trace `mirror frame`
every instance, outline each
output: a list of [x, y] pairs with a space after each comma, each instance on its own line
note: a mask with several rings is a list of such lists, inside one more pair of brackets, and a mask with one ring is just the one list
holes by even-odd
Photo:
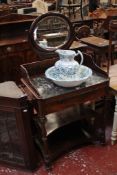
[[59, 47], [57, 48], [62, 49], [68, 49], [73, 41], [74, 35], [74, 31], [72, 23], [71, 23], [67, 17], [62, 14], [55, 12], [51, 12], [43, 14], [42, 15], [37, 17], [33, 22], [31, 25], [30, 29], [29, 30], [29, 41], [33, 48], [37, 54], [43, 53], [44, 54], [48, 54], [55, 53], [56, 48], [55, 50], [48, 50], [43, 48], [38, 45], [34, 39], [34, 34], [33, 34], [38, 22], [40, 21], [47, 17], [52, 17], [50, 16], [54, 17], [52, 16], [57, 17], [59, 17], [65, 20], [66, 22], [67, 23], [68, 23], [70, 31], [69, 29], [69, 37], [67, 42], [66, 40], [66, 43]]

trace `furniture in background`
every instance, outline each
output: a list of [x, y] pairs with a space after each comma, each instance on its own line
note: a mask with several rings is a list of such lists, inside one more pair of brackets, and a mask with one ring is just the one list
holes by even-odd
[[8, 5], [3, 3], [4, 4], [0, 4], [0, 16], [3, 15], [9, 14], [10, 13], [10, 9]]
[[[109, 40], [104, 39], [99, 37], [91, 36], [88, 37], [80, 39], [81, 41], [89, 46], [89, 48], [93, 50], [94, 52], [95, 58], [94, 56], [95, 62], [96, 62], [98, 66], [103, 67], [103, 61], [107, 61], [105, 62], [107, 63], [108, 58], [106, 54], [108, 53], [109, 44]], [[108, 71], [108, 65], [107, 67], [107, 73]], [[106, 58], [105, 59], [105, 60], [102, 59]]]
[[110, 0], [111, 4], [113, 7], [117, 7], [117, 0]]
[[94, 59], [98, 66], [99, 65], [101, 68], [102, 66], [104, 57], [106, 62], [107, 62], [106, 58], [107, 56], [106, 54], [108, 53], [109, 41], [109, 40], [104, 39], [100, 37], [97, 37], [91, 34], [91, 32], [90, 27], [86, 25], [82, 25], [82, 26], [77, 28], [77, 30], [75, 30], [76, 37], [79, 41], [80, 42], [87, 45], [87, 53], [91, 54], [94, 58]]
[[68, 11], [68, 15], [70, 19], [72, 14], [74, 15], [74, 19], [76, 17], [76, 13], [79, 8], [80, 10], [80, 14], [82, 21], [83, 19], [83, 4], [82, 0], [57, 0], [56, 7], [57, 5], [57, 11], [58, 9], [61, 13], [62, 9], [64, 11], [66, 11], [67, 8]]
[[18, 167], [29, 170], [33, 170], [37, 167], [39, 163], [38, 154], [36, 149], [34, 145], [32, 130], [31, 131], [32, 125], [32, 115], [31, 117], [32, 111], [29, 102], [27, 98], [26, 94], [23, 93], [15, 83], [16, 82], [10, 81], [5, 81], [7, 82], [0, 83], [0, 163], [15, 167]]
[[79, 27], [76, 29], [75, 27], [75, 32], [76, 36], [75, 37], [80, 40], [82, 38], [84, 38], [90, 36], [91, 33], [90, 28], [88, 25], [83, 25]]
[[7, 15], [13, 13], [17, 13], [17, 11], [19, 8], [30, 7], [32, 6], [32, 3], [31, 2], [27, 3], [29, 2], [21, 2], [13, 1], [10, 3], [6, 2], [8, 3], [1, 3], [0, 6], [0, 16]]
[[37, 60], [37, 56], [33, 51], [28, 41], [28, 29], [29, 29], [31, 24], [36, 17], [35, 16], [25, 15], [14, 14], [10, 14], [8, 15], [7, 15], [0, 17], [0, 82], [5, 81], [11, 80], [19, 82], [20, 78], [20, 64], [22, 64], [28, 62], [32, 62]]
[[75, 51], [80, 50], [83, 52], [90, 54], [94, 56], [92, 52], [92, 50], [91, 52], [87, 44], [84, 43], [80, 41], [80, 39], [86, 37], [90, 36], [90, 27], [87, 25], [83, 25], [79, 27], [76, 27], [75, 25], [74, 30], [75, 34], [75, 38], [73, 42], [70, 47], [70, 49], [77, 50]]

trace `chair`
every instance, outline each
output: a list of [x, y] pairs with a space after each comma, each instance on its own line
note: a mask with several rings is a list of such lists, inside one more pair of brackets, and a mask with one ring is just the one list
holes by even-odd
[[76, 10], [79, 9], [80, 9], [81, 20], [82, 19], [83, 21], [83, 9], [82, 0], [57, 0], [56, 6], [57, 10], [61, 11], [60, 12], [63, 10], [65, 10], [65, 7], [68, 11], [68, 15], [70, 19], [71, 17], [72, 13], [73, 14], [75, 19], [76, 15]]
[[77, 51], [77, 50], [81, 50], [81, 51], [92, 55], [92, 53], [93, 52], [89, 51], [89, 49], [88, 45], [81, 42], [80, 40], [81, 38], [90, 36], [90, 27], [86, 25], [82, 25], [81, 27], [76, 27], [74, 28], [75, 32], [75, 38], [73, 42], [70, 47], [70, 49]]
[[75, 34], [75, 38], [72, 44], [71, 43], [70, 49], [73, 49], [77, 51], [77, 50], [81, 50], [83, 52], [90, 54], [92, 57], [93, 52], [92, 51], [89, 47], [88, 44], [86, 44], [79, 40], [85, 37], [88, 37], [92, 35], [90, 35], [91, 31], [90, 33], [90, 27], [86, 25], [82, 25], [81, 27], [74, 27]]
[[1, 83], [0, 84], [0, 162], [6, 164], [12, 165], [13, 166], [31, 170], [37, 167], [37, 158], [36, 153], [33, 142], [31, 128], [31, 116], [30, 118], [31, 111], [29, 107], [27, 97], [18, 87], [15, 83], [15, 82], [9, 81]]
[[79, 39], [90, 36], [91, 32], [90, 31], [90, 27], [86, 25], [82, 25], [81, 27], [77, 27], [74, 29], [75, 31], [76, 38]]
[[[91, 31], [89, 26], [85, 25], [82, 25], [81, 27], [73, 29], [75, 30], [75, 36], [78, 41], [82, 44], [86, 44], [87, 45], [86, 52], [92, 56], [93, 56], [94, 59], [97, 64], [97, 65], [101, 66], [102, 62], [102, 59], [101, 58], [108, 52], [109, 40], [106, 40], [100, 37], [96, 37], [92, 35], [91, 36]], [[102, 50], [101, 52], [99, 51]]]
[[[113, 65], [110, 65], [110, 61], [112, 58], [112, 51], [113, 53], [112, 47], [112, 43], [113, 35], [115, 39], [115, 33], [117, 33], [117, 20], [111, 20], [110, 24], [109, 25], [109, 49], [108, 58], [109, 56], [108, 61], [108, 66], [110, 81], [110, 90], [112, 91], [110, 91], [113, 95], [114, 93], [115, 99], [115, 109], [114, 114], [113, 125], [111, 139], [111, 143], [114, 144], [117, 139], [117, 64]], [[117, 38], [116, 39], [117, 41]]]
[[102, 37], [97, 37], [93, 35], [90, 34], [90, 28], [88, 26], [84, 25], [80, 27], [77, 32], [77, 36], [76, 37], [80, 39], [81, 42], [88, 45], [88, 49], [93, 56], [95, 61], [98, 66], [103, 67], [103, 59], [106, 58], [106, 54], [108, 53], [109, 41], [109, 40], [101, 38]]

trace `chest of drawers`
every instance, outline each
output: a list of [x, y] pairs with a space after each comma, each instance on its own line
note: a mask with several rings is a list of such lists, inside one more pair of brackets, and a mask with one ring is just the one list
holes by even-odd
[[11, 80], [19, 82], [20, 76], [19, 69], [20, 71], [20, 66], [22, 63], [31, 62], [37, 60], [37, 56], [33, 51], [29, 43], [28, 42], [28, 32], [29, 28], [35, 17], [28, 16], [24, 15], [13, 14], [9, 15], [4, 16], [6, 17], [1, 17], [0, 20], [0, 82], [5, 81]]

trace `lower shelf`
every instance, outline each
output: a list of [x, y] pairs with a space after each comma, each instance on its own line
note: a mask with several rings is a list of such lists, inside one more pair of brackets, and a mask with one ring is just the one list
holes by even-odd
[[80, 121], [68, 125], [60, 129], [59, 129], [49, 136], [48, 139], [49, 147], [51, 158], [52, 161], [56, 159], [56, 158], [62, 154], [63, 154], [69, 151], [74, 148], [79, 148], [84, 145], [89, 144], [91, 144], [91, 137], [90, 133], [85, 130], [81, 121]]
[[54, 132], [58, 129], [65, 126], [77, 121], [82, 120], [85, 118], [90, 119], [93, 117], [94, 118], [96, 118], [98, 116], [97, 113], [92, 110], [86, 106], [77, 106], [69, 108], [68, 108], [59, 112], [50, 114], [46, 116], [46, 121], [45, 128], [46, 126], [47, 135], [49, 135]]
[[[94, 133], [94, 126], [97, 131], [98, 126], [94, 125], [92, 125], [91, 120], [88, 119], [95, 118], [101, 118], [97, 113], [92, 110], [88, 109], [81, 112], [80, 111], [81, 116], [78, 116], [78, 115], [78, 111], [74, 111], [73, 115], [74, 114], [73, 118], [69, 118], [70, 116], [69, 114], [65, 119], [64, 117], [58, 120], [57, 119], [55, 116], [54, 121], [59, 121], [59, 123], [56, 123], [56, 126], [59, 126], [50, 131], [49, 134], [47, 136], [48, 149], [50, 154], [50, 157], [51, 161], [55, 160], [56, 158], [62, 154], [63, 154], [76, 147], [78, 148], [85, 145], [90, 144], [92, 144], [95, 139], [98, 144], [100, 138], [98, 137], [94, 139], [96, 131]], [[39, 129], [35, 138], [35, 141], [37, 145], [39, 150], [41, 150], [43, 156], [44, 154], [43, 144], [39, 133]], [[49, 118], [47, 118], [47, 122], [48, 122], [49, 122]], [[47, 123], [46, 122], [46, 127], [47, 125]], [[104, 130], [103, 134], [105, 132]], [[62, 122], [63, 120], [63, 124]], [[96, 123], [98, 123], [97, 121]], [[51, 118], [50, 119], [51, 121]]]

